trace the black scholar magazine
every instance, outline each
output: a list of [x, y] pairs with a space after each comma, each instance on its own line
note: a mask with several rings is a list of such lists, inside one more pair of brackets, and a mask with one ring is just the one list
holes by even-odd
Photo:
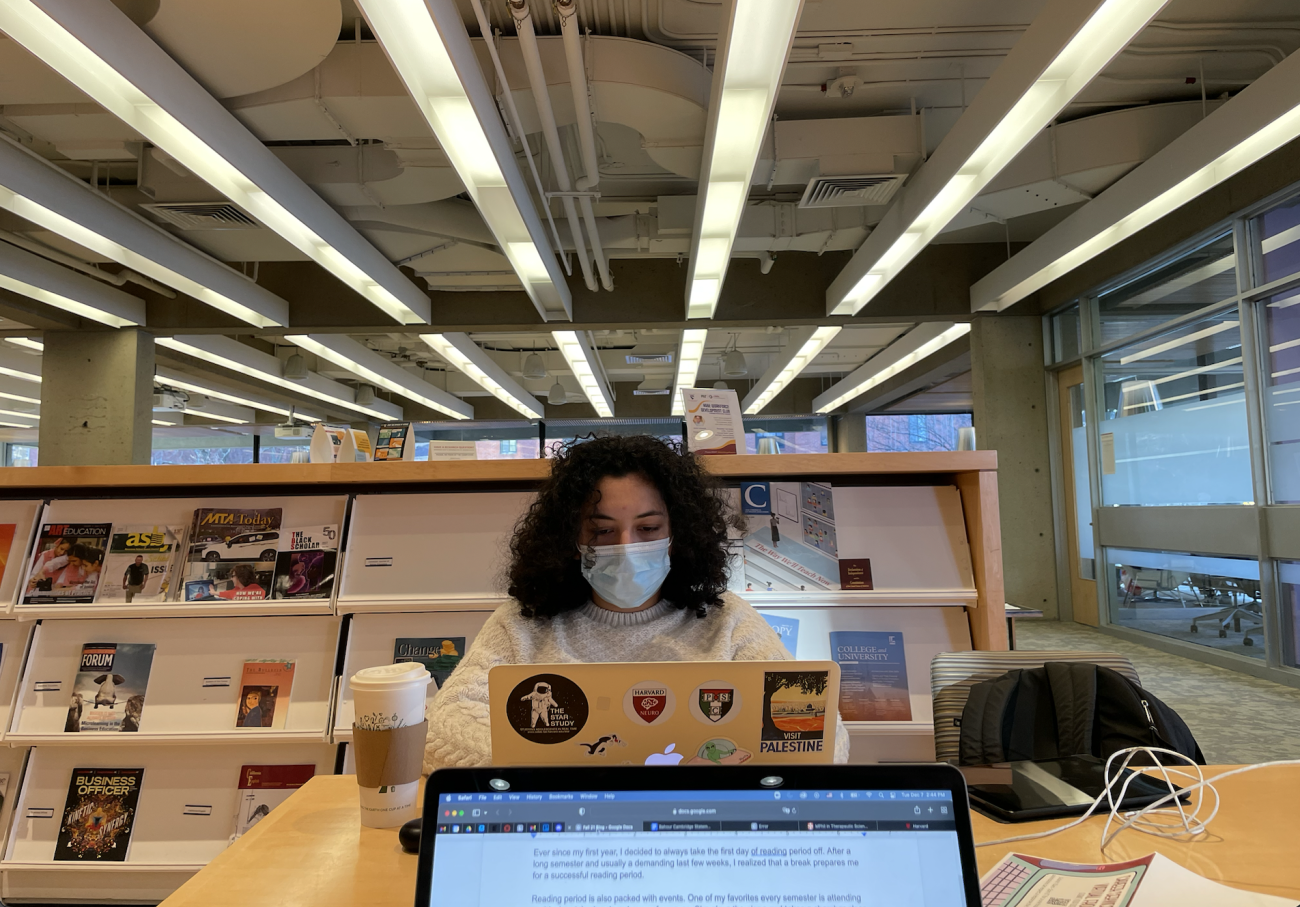
[[102, 861], [125, 862], [137, 812], [137, 806], [144, 768], [77, 768], [73, 771], [54, 856], [55, 861]]

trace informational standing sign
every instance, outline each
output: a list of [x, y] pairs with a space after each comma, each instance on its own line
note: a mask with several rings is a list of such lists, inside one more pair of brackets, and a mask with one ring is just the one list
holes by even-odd
[[429, 444], [429, 460], [433, 461], [454, 460], [477, 460], [476, 443], [472, 441], [449, 441], [431, 440]]
[[740, 404], [736, 391], [726, 390], [683, 388], [681, 392], [683, 396], [688, 451], [700, 455], [734, 455], [744, 450], [744, 430]]

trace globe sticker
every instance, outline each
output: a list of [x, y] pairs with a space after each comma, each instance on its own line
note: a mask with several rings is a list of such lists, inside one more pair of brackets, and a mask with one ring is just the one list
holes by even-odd
[[693, 717], [705, 724], [722, 725], [734, 719], [739, 712], [742, 704], [741, 696], [733, 684], [725, 681], [712, 681], [699, 685], [692, 694], [689, 706]]
[[664, 684], [657, 681], [645, 681], [634, 685], [626, 692], [623, 702], [624, 713], [636, 724], [647, 725], [661, 724], [671, 717], [676, 708], [676, 698], [672, 690]]
[[579, 686], [566, 677], [555, 674], [538, 674], [521, 681], [512, 691], [506, 704], [507, 721], [521, 737], [534, 743], [553, 744], [569, 741], [581, 732], [587, 721], [589, 710], [588, 700]]
[[698, 747], [696, 756], [688, 760], [683, 764], [690, 765], [739, 765], [752, 758], [752, 753], [737, 746], [733, 740], [723, 737], [718, 737], [707, 740]]

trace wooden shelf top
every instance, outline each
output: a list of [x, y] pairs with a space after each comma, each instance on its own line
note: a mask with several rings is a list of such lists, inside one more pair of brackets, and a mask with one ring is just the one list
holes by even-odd
[[[58, 466], [0, 469], [0, 485], [10, 496], [25, 489], [216, 487], [331, 486], [439, 483], [536, 482], [548, 475], [549, 460], [432, 461], [380, 463], [207, 465], [199, 466]], [[804, 454], [717, 456], [703, 458], [709, 471], [721, 477], [784, 477], [872, 474], [936, 474], [996, 471], [996, 451], [964, 451], [960, 452]]]

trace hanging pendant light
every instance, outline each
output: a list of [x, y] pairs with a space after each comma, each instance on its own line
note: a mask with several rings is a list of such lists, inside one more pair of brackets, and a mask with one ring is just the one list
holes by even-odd
[[537, 352], [532, 352], [525, 359], [522, 369], [522, 376], [526, 379], [544, 379], [548, 373], [543, 359]]
[[726, 381], [718, 380], [713, 385], [714, 390], [726, 390], [730, 388]]
[[551, 405], [561, 405], [567, 403], [567, 393], [561, 383], [557, 380], [550, 389], [547, 396], [547, 403]]
[[734, 378], [747, 376], [748, 372], [747, 364], [744, 354], [736, 348], [734, 348], [724, 356], [723, 373], [726, 377]]
[[305, 359], [300, 353], [294, 353], [286, 359], [283, 368], [283, 377], [288, 380], [301, 381], [306, 380], [308, 376], [308, 371]]

